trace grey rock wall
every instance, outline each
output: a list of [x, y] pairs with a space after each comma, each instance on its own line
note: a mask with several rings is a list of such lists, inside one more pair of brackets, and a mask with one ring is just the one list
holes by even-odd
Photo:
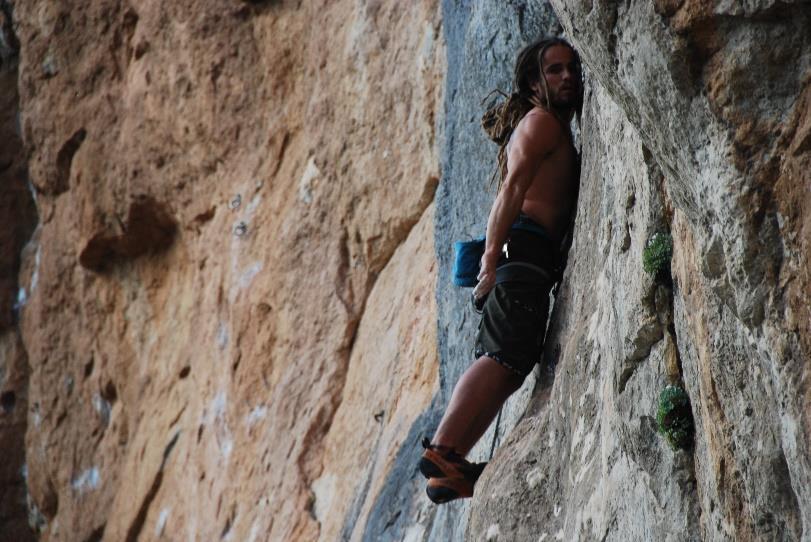
[[576, 237], [570, 253], [568, 268], [547, 335], [545, 363], [555, 368], [554, 382], [543, 382], [535, 392], [528, 413], [499, 450], [477, 489], [468, 539], [481, 540], [486, 533], [500, 532], [499, 540], [675, 540], [698, 539], [698, 514], [693, 460], [689, 453], [673, 451], [656, 433], [655, 411], [658, 393], [668, 382], [666, 324], [671, 310], [668, 288], [658, 286], [642, 269], [642, 251], [650, 234], [661, 229], [664, 218], [660, 170], [640, 137], [601, 85], [590, 83], [582, 133], [584, 162]]
[[[811, 77], [811, 14], [807, 3], [751, 2], [744, 4], [688, 2], [551, 2], [587, 65], [589, 86], [582, 138], [584, 163], [575, 241], [547, 340], [544, 362], [555, 368], [553, 382], [541, 382], [533, 393], [523, 418], [501, 446], [477, 488], [467, 533], [469, 540], [811, 540], [811, 427], [809, 423], [808, 316], [808, 222], [803, 213], [809, 209], [809, 81]], [[656, 396], [669, 380], [675, 356], [677, 373], [690, 395], [696, 432], [693, 450], [674, 452], [655, 431]], [[673, 288], [658, 286], [642, 271], [642, 251], [652, 232], [669, 229], [674, 238]]]

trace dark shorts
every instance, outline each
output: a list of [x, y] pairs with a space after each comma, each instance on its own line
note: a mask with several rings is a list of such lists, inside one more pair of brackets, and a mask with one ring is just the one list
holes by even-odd
[[549, 294], [552, 282], [544, 284], [520, 282], [504, 282], [495, 286], [488, 295], [483, 308], [474, 350], [476, 357], [487, 356], [525, 378], [541, 358], [549, 308]]

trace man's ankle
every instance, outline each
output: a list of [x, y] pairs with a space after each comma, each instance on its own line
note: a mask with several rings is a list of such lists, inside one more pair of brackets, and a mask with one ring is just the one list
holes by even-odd
[[444, 456], [450, 455], [455, 456], [459, 458], [464, 458], [463, 455], [456, 451], [455, 447], [451, 445], [436, 443], [425, 438], [423, 441], [423, 447], [427, 449], [431, 449], [435, 451]]

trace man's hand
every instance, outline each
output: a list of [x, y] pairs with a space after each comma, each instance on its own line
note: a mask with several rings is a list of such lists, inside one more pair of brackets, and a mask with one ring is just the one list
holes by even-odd
[[478, 283], [473, 292], [474, 299], [480, 299], [486, 295], [494, 286], [496, 281], [496, 272], [497, 258], [494, 259], [486, 254], [481, 259], [480, 271], [477, 277]]

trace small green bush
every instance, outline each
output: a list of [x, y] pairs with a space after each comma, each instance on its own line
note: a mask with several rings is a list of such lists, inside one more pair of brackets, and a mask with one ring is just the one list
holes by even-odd
[[668, 384], [660, 394], [656, 418], [659, 432], [663, 435], [673, 449], [688, 449], [692, 445], [694, 430], [692, 414], [689, 397], [683, 388]]
[[655, 277], [666, 277], [670, 275], [670, 263], [673, 251], [673, 245], [672, 236], [668, 233], [664, 233], [660, 232], [655, 234], [650, 238], [646, 247], [643, 252], [643, 267], [646, 272]]

